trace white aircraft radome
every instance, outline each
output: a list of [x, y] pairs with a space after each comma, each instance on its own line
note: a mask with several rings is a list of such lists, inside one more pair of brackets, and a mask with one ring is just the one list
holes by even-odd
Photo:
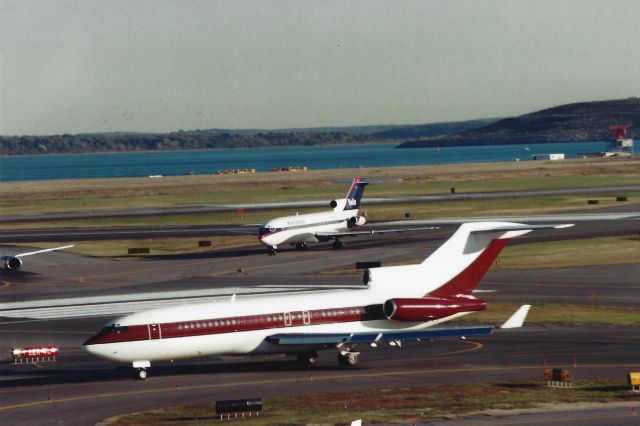
[[311, 363], [317, 359], [317, 350], [336, 348], [339, 364], [346, 366], [356, 365], [358, 359], [357, 346], [363, 344], [374, 346], [385, 341], [396, 346], [403, 340], [429, 339], [439, 337], [488, 335], [496, 328], [516, 328], [522, 326], [529, 308], [526, 304], [500, 327], [486, 326], [442, 327], [442, 323], [485, 308], [487, 304], [471, 294], [509, 239], [537, 229], [561, 228], [571, 225], [530, 225], [506, 222], [463, 223], [448, 240], [420, 264], [366, 269], [362, 288], [336, 290], [313, 293], [246, 297], [233, 297], [229, 300], [154, 309], [123, 316], [110, 321], [101, 331], [84, 343], [84, 349], [95, 356], [132, 365], [137, 378], [144, 379], [151, 362], [209, 356], [283, 353], [296, 355], [300, 361]]
[[67, 245], [65, 246], [57, 247], [53, 248], [45, 249], [29, 252], [13, 255], [7, 255], [1, 257], [5, 269], [10, 270], [17, 270], [21, 268], [23, 262], [22, 262], [21, 258], [24, 257], [37, 254], [53, 251], [65, 249], [74, 247], [74, 245]]

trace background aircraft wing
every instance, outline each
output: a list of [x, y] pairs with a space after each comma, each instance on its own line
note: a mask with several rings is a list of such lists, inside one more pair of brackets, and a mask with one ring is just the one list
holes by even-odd
[[430, 227], [404, 228], [388, 229], [374, 229], [359, 231], [331, 232], [325, 232], [315, 233], [316, 238], [317, 237], [326, 239], [331, 238], [336, 238], [353, 236], [378, 234], [393, 233], [416, 231], [432, 230], [439, 229], [439, 227], [432, 226]]
[[474, 326], [472, 327], [430, 328], [422, 330], [394, 330], [382, 332], [346, 333], [290, 333], [276, 334], [268, 337], [267, 340], [273, 343], [284, 345], [314, 345], [350, 343], [374, 343], [383, 341], [413, 340], [452, 337], [490, 335], [495, 327], [491, 326]]
[[73, 245], [66, 245], [68, 246], [64, 246], [46, 249], [38, 250], [36, 251], [23, 253], [15, 255], [14, 257], [18, 258], [19, 257], [27, 256], [41, 253], [53, 251], [65, 249], [70, 248], [75, 246]]

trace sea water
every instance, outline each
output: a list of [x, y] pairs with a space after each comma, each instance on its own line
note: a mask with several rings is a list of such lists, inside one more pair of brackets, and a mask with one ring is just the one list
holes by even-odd
[[294, 166], [307, 166], [310, 170], [344, 168], [488, 162], [529, 161], [533, 154], [564, 153], [566, 158], [575, 158], [583, 153], [600, 152], [607, 150], [608, 142], [593, 142], [522, 145], [502, 145], [459, 147], [396, 149], [397, 144], [367, 144], [328, 146], [258, 148], [242, 149], [221, 149], [211, 150], [52, 155], [28, 156], [0, 156], [0, 182], [59, 179], [171, 176], [193, 174], [210, 174], [220, 170], [248, 168], [258, 171], [268, 171], [274, 168]]

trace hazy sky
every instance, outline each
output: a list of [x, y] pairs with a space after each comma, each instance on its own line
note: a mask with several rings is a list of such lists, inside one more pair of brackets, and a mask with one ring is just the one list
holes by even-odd
[[515, 115], [569, 102], [608, 99], [640, 95], [640, 1], [535, 0], [481, 1], [266, 1], [112, 0], [106, 1], [54, 0], [0, 0], [0, 131], [1, 135], [74, 133], [109, 131], [163, 131], [214, 128], [271, 128], [420, 123]]

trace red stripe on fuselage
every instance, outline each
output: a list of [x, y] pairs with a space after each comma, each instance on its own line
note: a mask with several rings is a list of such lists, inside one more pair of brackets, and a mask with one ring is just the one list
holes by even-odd
[[150, 324], [133, 325], [118, 327], [105, 327], [100, 333], [86, 341], [84, 345], [105, 344], [156, 339], [160, 334], [162, 339], [175, 338], [260, 330], [288, 327], [377, 320], [385, 319], [382, 310], [382, 305], [370, 305], [368, 306], [349, 307], [315, 310], [283, 312], [278, 313], [197, 320], [157, 324], [152, 324], [158, 327], [158, 331], [155, 336], [150, 333]]

